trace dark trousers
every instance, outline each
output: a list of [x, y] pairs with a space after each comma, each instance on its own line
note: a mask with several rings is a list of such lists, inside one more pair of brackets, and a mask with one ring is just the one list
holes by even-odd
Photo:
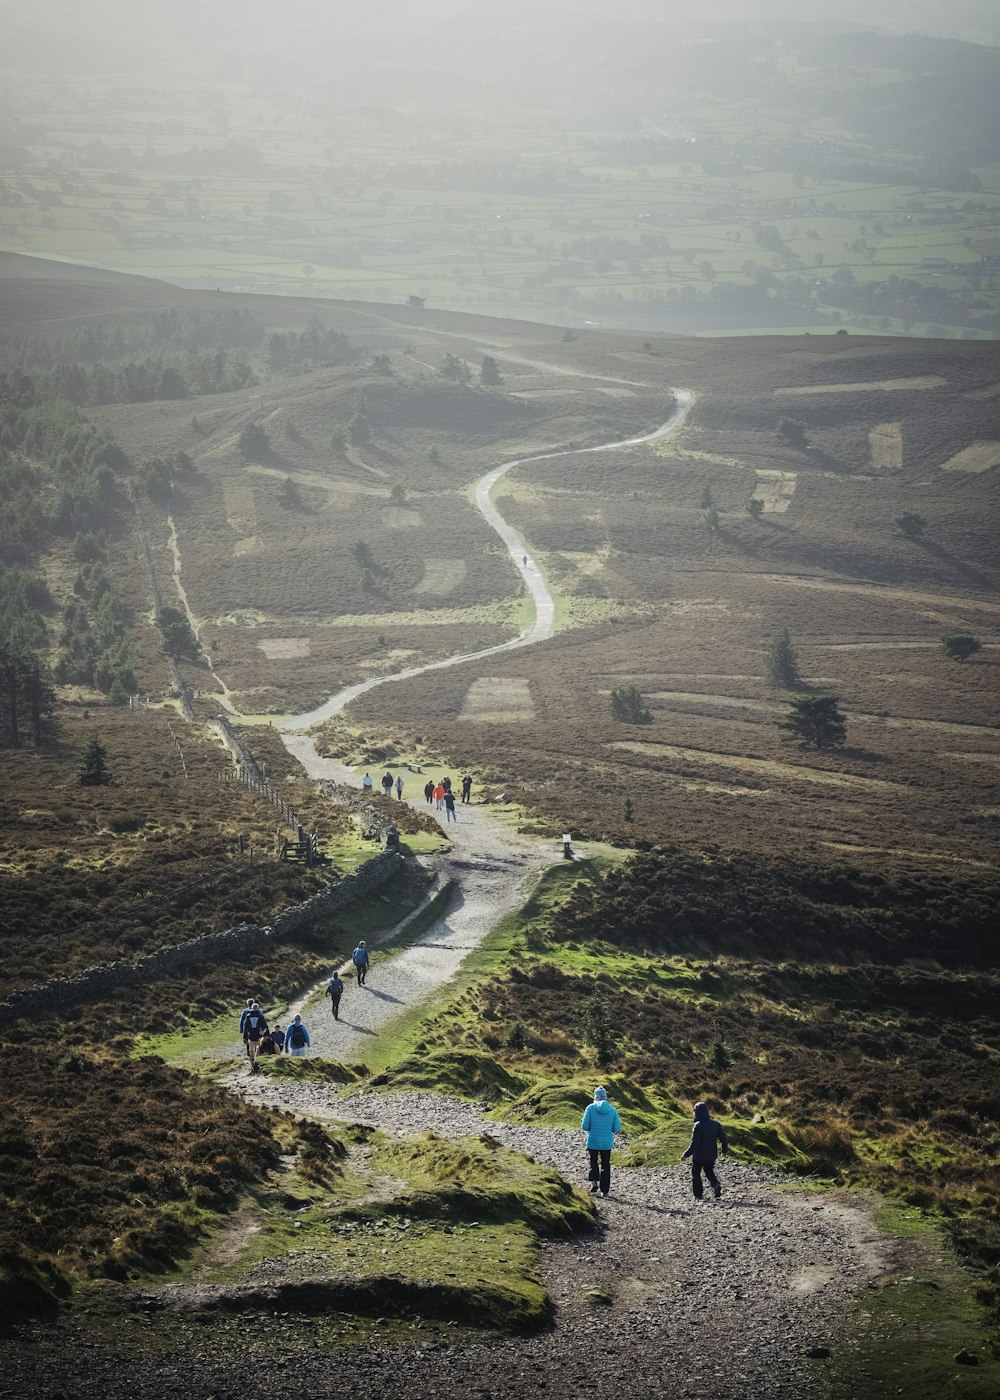
[[332, 1015], [335, 1020], [339, 1020], [339, 1008], [341, 999], [339, 996], [331, 998]]
[[703, 1194], [702, 1171], [717, 1197], [721, 1192], [721, 1187], [714, 1170], [714, 1162], [704, 1162], [692, 1161], [692, 1188], [695, 1198], [700, 1199]]
[[365, 983], [368, 967], [367, 963], [362, 965], [356, 965], [357, 977], [358, 984], [362, 987]]
[[611, 1149], [588, 1149], [590, 1164], [588, 1180], [592, 1182], [598, 1182], [602, 1193], [606, 1194], [610, 1191]]

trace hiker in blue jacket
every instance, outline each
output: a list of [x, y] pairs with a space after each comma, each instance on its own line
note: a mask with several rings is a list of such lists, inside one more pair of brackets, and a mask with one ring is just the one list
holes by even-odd
[[596, 1194], [599, 1190], [602, 1198], [607, 1198], [610, 1190], [610, 1162], [615, 1133], [621, 1133], [621, 1125], [618, 1113], [608, 1100], [606, 1089], [600, 1085], [594, 1092], [594, 1100], [585, 1110], [581, 1124], [581, 1130], [589, 1157], [590, 1167], [588, 1177], [591, 1193]]
[[287, 1030], [284, 1042], [284, 1052], [296, 1056], [301, 1057], [305, 1055], [306, 1048], [311, 1044], [309, 1035], [300, 1015], [296, 1015]]
[[721, 1197], [721, 1186], [715, 1174], [714, 1168], [720, 1144], [723, 1155], [728, 1155], [729, 1146], [727, 1136], [721, 1124], [712, 1118], [707, 1104], [699, 1102], [694, 1105], [694, 1124], [690, 1144], [679, 1160], [692, 1159], [692, 1190], [696, 1201], [703, 1197], [702, 1171], [712, 1189], [716, 1199]]
[[366, 978], [369, 965], [369, 956], [364, 939], [360, 941], [352, 955], [352, 961], [355, 967], [359, 987], [366, 985]]

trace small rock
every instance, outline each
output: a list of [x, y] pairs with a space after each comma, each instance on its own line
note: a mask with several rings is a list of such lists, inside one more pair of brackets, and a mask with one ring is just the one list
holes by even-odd
[[956, 1364], [972, 1366], [978, 1366], [979, 1360], [977, 1355], [964, 1348], [955, 1355], [954, 1360]]
[[832, 1353], [830, 1347], [820, 1346], [814, 1346], [806, 1350], [805, 1355], [811, 1359], [825, 1359], [831, 1357]]

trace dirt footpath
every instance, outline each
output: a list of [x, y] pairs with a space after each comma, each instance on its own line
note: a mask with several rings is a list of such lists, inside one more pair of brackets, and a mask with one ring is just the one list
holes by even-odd
[[[349, 1063], [364, 1062], [371, 1041], [390, 1021], [417, 1006], [454, 977], [464, 959], [508, 913], [523, 904], [530, 879], [562, 856], [559, 844], [519, 834], [503, 824], [495, 808], [457, 802], [457, 821], [446, 824], [452, 844], [450, 851], [432, 859], [442, 885], [450, 879], [455, 884], [445, 913], [407, 949], [383, 956], [375, 945], [366, 987], [358, 987], [349, 961], [339, 1022], [333, 1020], [328, 999], [304, 1018], [311, 1040], [311, 1053]], [[312, 778], [356, 782], [352, 771], [318, 756], [308, 736], [287, 736], [285, 742]], [[422, 796], [409, 801], [414, 810], [430, 810]], [[408, 774], [409, 785], [422, 788], [424, 777]], [[299, 1013], [312, 992], [291, 1009]], [[237, 1057], [243, 1047], [234, 1041], [231, 1051]], [[444, 812], [436, 813], [444, 825]]]

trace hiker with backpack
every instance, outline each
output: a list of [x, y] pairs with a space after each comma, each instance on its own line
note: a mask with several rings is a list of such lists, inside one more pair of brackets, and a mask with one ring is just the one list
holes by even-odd
[[352, 955], [352, 961], [355, 967], [359, 987], [366, 985], [366, 978], [369, 967], [369, 955], [366, 947], [365, 940], [361, 940]]
[[603, 1085], [594, 1089], [593, 1101], [585, 1110], [581, 1124], [581, 1130], [589, 1157], [589, 1168], [588, 1179], [591, 1183], [590, 1190], [593, 1195], [600, 1191], [601, 1198], [607, 1198], [610, 1191], [610, 1162], [615, 1133], [621, 1133], [621, 1122], [617, 1112], [608, 1099], [607, 1092]]
[[268, 1029], [266, 1029], [260, 1039], [258, 1051], [258, 1056], [270, 1056], [277, 1053], [276, 1047], [273, 1037], [273, 1033]]
[[248, 1011], [244, 1024], [244, 1038], [250, 1063], [251, 1070], [253, 1071], [263, 1035], [268, 1029], [266, 1020], [257, 1003], [253, 1002]]
[[703, 1184], [701, 1178], [703, 1172], [717, 1200], [721, 1197], [722, 1189], [714, 1171], [719, 1145], [724, 1156], [728, 1156], [729, 1146], [727, 1136], [722, 1124], [712, 1118], [707, 1104], [699, 1102], [694, 1105], [694, 1122], [691, 1141], [680, 1160], [691, 1159], [692, 1171], [692, 1187], [694, 1198], [700, 1201], [703, 1196]]
[[334, 971], [326, 990], [326, 995], [330, 996], [333, 1019], [339, 1021], [339, 1008], [344, 989], [344, 984], [337, 971]]
[[304, 1057], [306, 1049], [311, 1044], [308, 1032], [299, 1015], [296, 1015], [292, 1023], [289, 1027], [285, 1039], [285, 1052], [297, 1057]]
[[240, 1034], [244, 1041], [246, 1052], [249, 1057], [249, 1046], [245, 1034], [245, 1028], [247, 1019], [254, 1002], [252, 997], [246, 999], [246, 1003], [241, 1013], [239, 1025]]

